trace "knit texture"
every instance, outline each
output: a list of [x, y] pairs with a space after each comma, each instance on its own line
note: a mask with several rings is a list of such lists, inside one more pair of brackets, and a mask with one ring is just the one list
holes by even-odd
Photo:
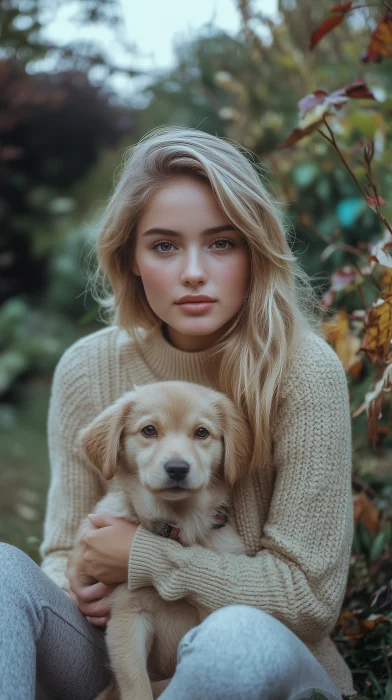
[[[328, 672], [342, 694], [355, 697], [351, 672], [329, 635], [338, 619], [346, 589], [354, 527], [351, 481], [351, 424], [346, 376], [339, 358], [326, 341], [308, 331], [299, 345], [294, 362], [288, 367], [270, 459], [254, 475], [241, 479], [232, 490], [231, 516], [246, 546], [245, 555], [217, 554], [198, 545], [187, 547], [138, 527], [130, 550], [128, 582], [130, 590], [152, 584], [164, 600], [172, 601], [184, 598], [195, 601], [205, 615], [225, 605], [243, 603], [256, 606], [280, 620], [300, 638]], [[179, 380], [194, 382], [219, 390], [217, 365], [211, 349], [198, 352], [184, 352], [171, 345], [159, 325], [144, 334], [142, 346], [138, 348], [126, 332], [115, 326], [104, 328], [77, 341], [62, 356], [54, 372], [48, 418], [48, 442], [51, 477], [41, 553], [43, 569], [60, 587], [69, 588], [65, 575], [66, 562], [82, 520], [107, 490], [106, 482], [89, 464], [78, 443], [78, 432], [95, 418], [98, 413], [134, 386], [158, 381]]]

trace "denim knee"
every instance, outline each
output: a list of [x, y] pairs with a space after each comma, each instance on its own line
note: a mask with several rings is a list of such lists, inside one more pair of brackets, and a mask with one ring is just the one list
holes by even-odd
[[[5, 585], [12, 582], [12, 585], [15, 586], [15, 578], [16, 572], [21, 571], [23, 567], [31, 565], [31, 561], [27, 554], [11, 544], [0, 542], [0, 585]], [[12, 572], [12, 577], [9, 576]]]
[[242, 604], [233, 604], [221, 608], [211, 613], [202, 623], [185, 634], [179, 645], [179, 657], [186, 647], [199, 645], [206, 650], [209, 646], [214, 655], [222, 655], [228, 668], [240, 665], [254, 663], [257, 667], [267, 657], [269, 665], [273, 665], [273, 660], [276, 656], [274, 650], [279, 650], [279, 664], [280, 670], [284, 659], [290, 667], [293, 663], [292, 645], [299, 642], [292, 631], [271, 615], [253, 606]]
[[[270, 646], [273, 637], [280, 643], [279, 637], [286, 637], [294, 634], [278, 620], [271, 615], [253, 606], [244, 604], [234, 604], [225, 606], [214, 611], [201, 623], [210, 634], [214, 634], [218, 639], [222, 634], [222, 638], [233, 629], [237, 639], [239, 635], [245, 638], [240, 640], [246, 643], [246, 639], [254, 640], [255, 636], [265, 638], [264, 635], [268, 633], [268, 641]], [[191, 635], [193, 630], [187, 634]]]
[[249, 605], [238, 604], [225, 606], [213, 612], [200, 624], [185, 634], [179, 645], [177, 658], [181, 679], [192, 677], [193, 671], [197, 669], [199, 686], [191, 696], [197, 698], [202, 697], [212, 687], [215, 698], [247, 698], [247, 700], [258, 700], [264, 693], [266, 697], [285, 697], [286, 684], [296, 675], [298, 662], [298, 646], [300, 642], [293, 633], [278, 620], [267, 613]]

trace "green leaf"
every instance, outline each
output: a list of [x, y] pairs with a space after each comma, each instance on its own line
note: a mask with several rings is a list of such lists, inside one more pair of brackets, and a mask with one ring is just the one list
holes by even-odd
[[385, 534], [385, 538], [386, 542], [389, 546], [392, 545], [392, 525], [391, 521], [387, 521], [381, 531]]
[[384, 550], [386, 538], [385, 537], [385, 533], [381, 530], [376, 537], [371, 547], [369, 557], [372, 562], [378, 560]]
[[389, 678], [385, 689], [385, 693], [383, 697], [383, 700], [392, 700], [392, 678]]
[[380, 698], [384, 696], [383, 689], [381, 685], [376, 677], [373, 672], [369, 671], [369, 678], [372, 682], [380, 694]]
[[352, 553], [358, 555], [362, 553], [362, 541], [357, 527], [356, 526], [354, 533], [352, 548]]
[[367, 554], [370, 552], [373, 543], [373, 539], [368, 529], [364, 524], [360, 522], [357, 526], [358, 528], [363, 547], [363, 552]]
[[14, 349], [9, 349], [0, 354], [0, 393], [5, 392], [11, 385], [16, 376], [17, 376], [28, 366], [28, 361], [25, 355]]
[[27, 318], [29, 311], [28, 306], [24, 300], [16, 297], [7, 300], [3, 305], [0, 311], [0, 333], [11, 337], [19, 324]]

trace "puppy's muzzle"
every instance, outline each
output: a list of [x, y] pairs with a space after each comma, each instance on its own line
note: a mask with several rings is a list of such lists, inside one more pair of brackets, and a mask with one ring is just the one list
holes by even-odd
[[167, 473], [171, 479], [177, 483], [179, 483], [185, 479], [190, 469], [190, 465], [184, 460], [176, 459], [172, 459], [164, 464], [164, 468]]

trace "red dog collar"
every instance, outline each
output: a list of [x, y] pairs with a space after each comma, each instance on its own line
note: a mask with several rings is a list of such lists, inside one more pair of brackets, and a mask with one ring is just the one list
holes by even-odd
[[[152, 520], [152, 533], [181, 542], [181, 529], [177, 524], [167, 523], [160, 520]], [[212, 526], [213, 529], [223, 528], [228, 522], [228, 505], [223, 504], [217, 508], [216, 508], [214, 517], [216, 521]]]

